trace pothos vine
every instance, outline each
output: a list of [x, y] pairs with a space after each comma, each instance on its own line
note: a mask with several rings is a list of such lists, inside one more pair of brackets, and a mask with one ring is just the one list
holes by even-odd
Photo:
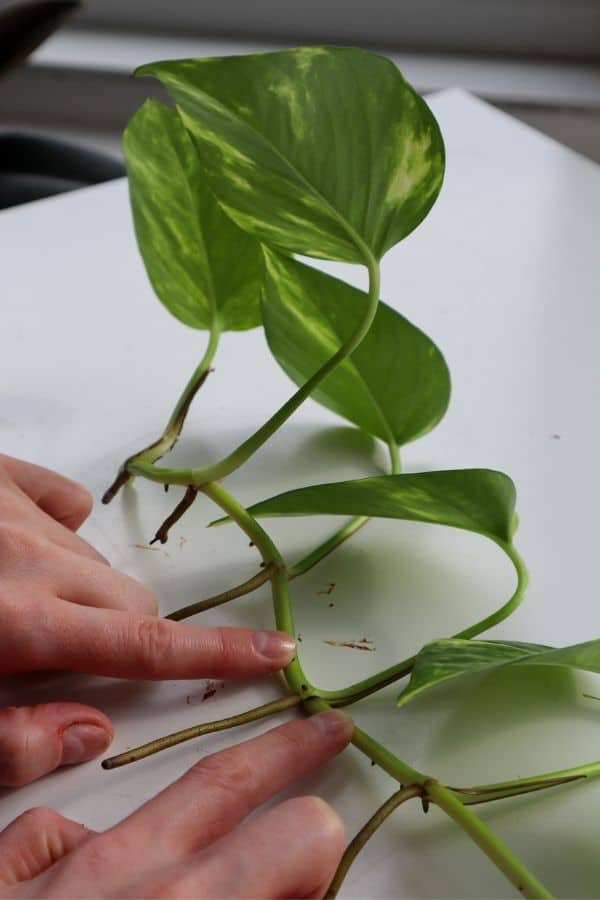
[[[102, 500], [109, 502], [134, 475], [185, 491], [154, 539], [165, 543], [170, 528], [202, 494], [245, 533], [261, 557], [260, 569], [245, 582], [168, 615], [176, 621], [242, 597], [269, 581], [277, 629], [297, 637], [288, 586], [376, 516], [446, 525], [485, 535], [510, 557], [518, 580], [513, 594], [501, 608], [448, 639], [433, 641], [413, 656], [342, 690], [324, 690], [310, 681], [298, 653], [283, 672], [288, 691], [280, 699], [237, 715], [183, 730], [104, 761], [105, 769], [121, 766], [200, 735], [243, 725], [295, 706], [307, 714], [354, 703], [409, 675], [399, 705], [448, 678], [501, 665], [546, 664], [600, 671], [600, 653], [595, 642], [557, 649], [535, 644], [473, 640], [506, 618], [519, 605], [527, 585], [527, 571], [512, 541], [517, 526], [514, 485], [506, 475], [486, 468], [401, 474], [399, 447], [430, 431], [443, 416], [449, 401], [449, 374], [442, 355], [429, 338], [380, 299], [380, 260], [384, 253], [415, 229], [433, 206], [443, 179], [444, 147], [434, 115], [391, 62], [375, 54], [347, 48], [313, 47], [275, 53], [151, 64], [138, 71], [161, 80], [176, 108], [148, 100], [127, 125], [124, 141], [136, 235], [151, 282], [160, 300], [182, 323], [208, 331], [207, 349], [180, 397], [160, 439], [127, 459]], [[299, 389], [249, 438], [217, 462], [181, 470], [157, 464], [176, 444], [195, 396], [209, 375], [222, 332], [263, 326], [271, 352]], [[388, 445], [390, 474], [291, 490], [245, 509], [222, 483], [256, 453], [310, 396]], [[434, 803], [453, 819], [525, 897], [549, 897], [547, 889], [470, 807], [599, 775], [600, 763], [496, 784], [454, 788], [415, 768], [356, 726], [351, 742], [399, 786], [350, 843], [327, 895], [334, 898], [355, 855], [384, 820], [404, 802]], [[333, 534], [296, 562], [287, 561], [258, 519], [267, 515], [340, 515], [350, 518]], [[299, 261], [297, 255], [351, 262], [365, 266], [370, 280], [366, 294]]]

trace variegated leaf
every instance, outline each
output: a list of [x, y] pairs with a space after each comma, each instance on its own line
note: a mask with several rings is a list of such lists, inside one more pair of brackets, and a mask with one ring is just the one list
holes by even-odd
[[193, 145], [177, 113], [154, 100], [148, 100], [133, 117], [124, 132], [124, 149], [136, 235], [149, 278], [158, 297], [170, 312], [188, 326], [209, 330], [216, 321], [222, 330], [240, 330], [254, 327], [261, 323], [260, 296], [263, 264], [260, 246], [255, 239], [237, 227], [221, 209], [209, 189]]
[[425, 101], [409, 85], [391, 61], [372, 52], [353, 48], [307, 47], [279, 52], [209, 59], [156, 62], [139, 68], [137, 74], [152, 74], [161, 80], [175, 101], [198, 150], [212, 190], [237, 223], [267, 243], [311, 256], [359, 262], [365, 262], [365, 244], [377, 258], [412, 231], [428, 213], [440, 189], [444, 167], [444, 150], [439, 128]]
[[410, 520], [450, 526], [480, 533], [502, 543], [510, 542], [514, 526], [515, 489], [511, 479], [501, 472], [484, 469], [467, 469], [380, 476], [349, 481], [316, 485], [289, 491], [260, 502], [249, 507], [249, 512], [256, 517], [274, 516], [327, 515], [359, 515]]
[[[312, 394], [312, 398], [376, 437], [402, 445], [431, 430], [443, 416], [450, 398], [450, 379], [448, 369], [441, 353], [429, 338], [393, 309], [380, 302], [370, 330], [358, 348], [335, 369]], [[339, 280], [269, 249], [265, 249], [266, 260], [263, 302], [263, 321], [269, 347], [282, 368], [300, 386], [331, 357], [352, 333], [364, 315], [368, 300], [365, 293]]]
[[462, 675], [485, 672], [509, 665], [558, 666], [600, 673], [600, 639], [562, 648], [553, 648], [543, 645], [513, 642], [450, 639], [436, 641], [425, 646], [417, 656], [409, 683], [398, 699], [398, 706], [404, 705], [429, 688]]

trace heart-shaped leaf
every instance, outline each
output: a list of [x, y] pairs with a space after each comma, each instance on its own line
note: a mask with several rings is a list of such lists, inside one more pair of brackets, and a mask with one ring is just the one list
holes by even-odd
[[510, 543], [514, 523], [515, 489], [511, 478], [498, 471], [483, 469], [469, 469], [428, 472], [413, 474], [376, 476], [357, 480], [311, 486], [283, 493], [248, 507], [253, 516], [342, 515], [394, 518], [451, 526], [483, 534], [503, 544]]
[[133, 116], [124, 132], [124, 148], [136, 234], [140, 250], [151, 282], [158, 297], [170, 312], [188, 326], [210, 330], [216, 323], [221, 330], [242, 330], [260, 325], [260, 298], [263, 264], [261, 249], [257, 241], [235, 225], [219, 206], [209, 189], [193, 145], [177, 113], [154, 100], [148, 100]]
[[436, 641], [425, 646], [417, 656], [409, 683], [399, 697], [398, 705], [402, 706], [424, 691], [447, 680], [463, 675], [491, 670], [505, 665], [531, 665], [558, 666], [600, 673], [600, 639], [562, 648], [553, 648], [543, 645], [513, 642], [450, 639]]
[[439, 128], [425, 101], [408, 84], [391, 61], [371, 52], [352, 48], [306, 47], [279, 52], [211, 59], [162, 61], [143, 66], [135, 74], [151, 74], [160, 79], [177, 105], [198, 150], [212, 190], [237, 223], [266, 242], [305, 255], [364, 263], [367, 251], [378, 258], [420, 224], [437, 197], [443, 177], [444, 150]]
[[[393, 440], [400, 446], [433, 429], [445, 412], [450, 398], [450, 379], [448, 369], [441, 353], [428, 337], [393, 309], [380, 302], [369, 332], [351, 356], [346, 358], [319, 386], [311, 396], [315, 400], [354, 423], [367, 432], [386, 441]], [[339, 280], [266, 248], [265, 288], [263, 296], [263, 321], [269, 347], [282, 368], [296, 384], [302, 385], [328, 360], [349, 337], [364, 316], [369, 299], [365, 293]]]

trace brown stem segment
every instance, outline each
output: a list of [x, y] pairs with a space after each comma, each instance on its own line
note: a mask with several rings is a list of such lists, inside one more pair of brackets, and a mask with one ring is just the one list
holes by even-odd
[[350, 843], [344, 853], [331, 883], [325, 895], [326, 900], [333, 900], [337, 895], [350, 867], [358, 854], [377, 830], [399, 805], [415, 797], [424, 797], [424, 787], [420, 785], [411, 785], [402, 788], [390, 797], [376, 812], [356, 835]]
[[164, 618], [174, 621], [180, 621], [194, 615], [211, 609], [254, 591], [269, 580], [276, 568], [275, 564], [271, 563], [251, 578], [240, 584], [221, 593], [189, 605], [169, 614]]
[[[202, 386], [213, 369], [207, 367], [197, 379], [193, 376], [175, 409], [163, 435], [155, 441], [127, 459], [123, 464], [114, 481], [102, 496], [102, 504], [108, 504], [132, 476], [128, 471], [128, 467], [131, 462], [142, 458], [153, 463], [158, 461], [166, 453], [173, 449], [179, 438], [192, 403], [198, 391]], [[164, 485], [166, 490], [169, 485]]]
[[105, 505], [111, 502], [111, 501], [125, 484], [129, 481], [132, 476], [127, 472], [126, 467], [129, 460], [124, 463], [122, 468], [118, 473], [114, 481], [102, 496], [101, 501]]
[[300, 695], [292, 694], [237, 715], [190, 727], [152, 741], [133, 749], [104, 760], [102, 764], [102, 769], [111, 769], [123, 766], [142, 759], [186, 741], [208, 734], [229, 729], [273, 715], [278, 712], [297, 706], [301, 701]]
[[188, 486], [181, 501], [177, 505], [171, 514], [165, 520], [156, 532], [155, 536], [150, 542], [151, 545], [159, 541], [162, 545], [167, 542], [170, 528], [181, 518], [196, 499], [198, 491], [195, 487]]

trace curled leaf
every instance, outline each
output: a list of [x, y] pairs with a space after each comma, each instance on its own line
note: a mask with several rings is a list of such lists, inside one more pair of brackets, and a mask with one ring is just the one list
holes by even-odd
[[417, 656], [409, 683], [400, 695], [398, 705], [404, 705], [426, 690], [453, 678], [468, 674], [488, 671], [509, 665], [557, 666], [600, 673], [600, 639], [561, 648], [553, 648], [543, 645], [516, 642], [496, 641], [464, 640], [451, 639], [436, 641], [425, 646]]

